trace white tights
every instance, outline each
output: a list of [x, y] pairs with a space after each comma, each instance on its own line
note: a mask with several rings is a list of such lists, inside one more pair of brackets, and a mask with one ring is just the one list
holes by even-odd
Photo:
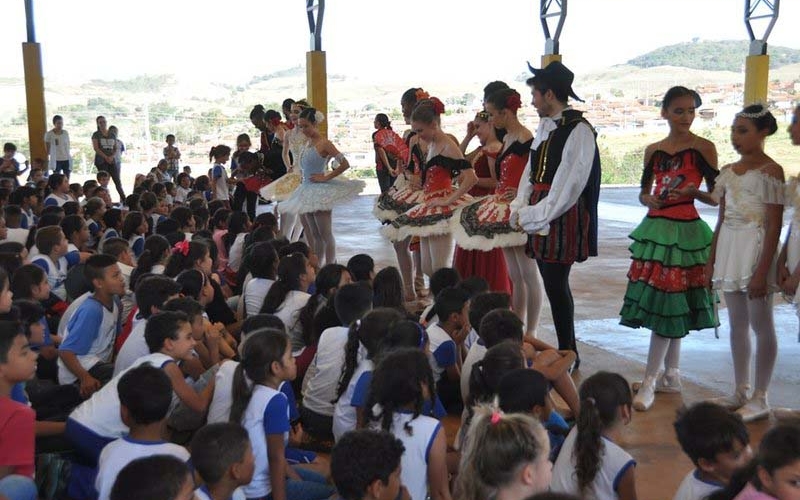
[[438, 269], [446, 267], [452, 267], [453, 262], [454, 244], [451, 234], [421, 237], [420, 242], [421, 266], [422, 272], [430, 276]]
[[540, 274], [535, 261], [526, 255], [524, 246], [503, 248], [509, 276], [513, 284], [512, 306], [514, 311], [526, 325], [526, 334], [536, 337], [536, 333], [543, 300], [543, 292]]
[[297, 224], [298, 219], [298, 215], [289, 213], [282, 212], [278, 209], [280, 225], [280, 231], [281, 235], [291, 242], [299, 241], [302, 226]]
[[663, 363], [665, 370], [675, 369], [679, 368], [681, 339], [679, 338], [670, 338], [661, 336], [654, 332], [651, 335], [645, 378], [650, 377], [654, 378], [658, 375]]
[[404, 286], [404, 292], [407, 298], [413, 298], [414, 294], [414, 268], [411, 253], [409, 249], [410, 236], [409, 238], [394, 242], [393, 245], [397, 258], [399, 269]]
[[750, 327], [755, 332], [756, 340], [755, 373], [754, 390], [766, 392], [772, 376], [777, 354], [777, 341], [774, 322], [772, 293], [763, 298], [749, 299], [746, 292], [725, 292], [724, 297], [727, 305], [730, 324], [730, 341], [734, 367], [734, 373], [736, 388], [750, 384], [750, 366], [752, 350], [750, 336]]
[[318, 257], [321, 267], [327, 264], [335, 263], [336, 251], [336, 244], [332, 229], [332, 211], [318, 211], [301, 215], [301, 221], [309, 245]]

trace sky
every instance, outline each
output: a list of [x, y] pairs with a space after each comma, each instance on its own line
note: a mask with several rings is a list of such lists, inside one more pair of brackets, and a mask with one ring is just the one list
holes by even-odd
[[[34, 0], [37, 41], [42, 44], [44, 78], [65, 81], [129, 78], [136, 75], [170, 73], [194, 79], [235, 84], [246, 83], [253, 76], [304, 64], [310, 41], [304, 0], [236, 0], [214, 1], [182, 0]], [[539, 0], [327, 0], [321, 46], [327, 53], [328, 72], [378, 81], [406, 81], [414, 85], [425, 85], [427, 81], [509, 79], [527, 70], [526, 60], [537, 66], [544, 49], [544, 39], [538, 16]], [[658, 47], [697, 39], [748, 39], [744, 24], [744, 0], [569, 0], [569, 10], [561, 37], [563, 60], [576, 74], [617, 64]], [[2, 0], [4, 26], [0, 33], [0, 56], [4, 62], [1, 77], [23, 76], [21, 44], [26, 38], [24, 0]], [[782, 1], [780, 16], [768, 43], [800, 49], [796, 31], [800, 13], [800, 1]]]

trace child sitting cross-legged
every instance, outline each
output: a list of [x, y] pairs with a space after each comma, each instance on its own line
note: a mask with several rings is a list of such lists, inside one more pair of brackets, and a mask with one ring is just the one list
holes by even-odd
[[67, 420], [66, 436], [75, 447], [77, 452], [90, 463], [97, 460], [103, 447], [110, 442], [120, 438], [129, 431], [128, 427], [122, 420], [120, 414], [120, 401], [116, 387], [119, 380], [129, 370], [144, 364], [150, 364], [164, 371], [170, 379], [174, 396], [194, 410], [203, 412], [208, 406], [214, 386], [213, 378], [199, 394], [187, 383], [181, 370], [178, 366], [177, 361], [191, 358], [195, 343], [191, 333], [191, 328], [186, 315], [180, 312], [162, 312], [151, 316], [145, 330], [145, 337], [151, 354], [140, 358], [127, 370], [123, 371], [89, 399], [76, 408]]
[[250, 483], [254, 474], [255, 460], [247, 431], [236, 423], [218, 423], [205, 426], [196, 433], [191, 444], [191, 462], [204, 484], [195, 490], [195, 499], [200, 500], [245, 500], [241, 487]]
[[172, 402], [172, 386], [168, 376], [160, 369], [145, 363], [127, 371], [119, 380], [117, 387], [119, 396], [121, 421], [131, 430], [129, 434], [108, 444], [101, 452], [98, 465], [98, 473], [95, 484], [100, 500], [108, 500], [115, 480], [120, 471], [129, 463], [136, 459], [152, 455], [172, 455], [185, 462], [190, 458], [186, 449], [178, 445], [166, 442], [162, 439], [165, 420]]

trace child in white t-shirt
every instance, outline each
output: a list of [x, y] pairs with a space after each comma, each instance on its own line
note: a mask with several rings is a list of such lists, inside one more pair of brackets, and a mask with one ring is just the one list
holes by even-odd
[[211, 170], [211, 175], [212, 179], [211, 186], [214, 198], [223, 202], [225, 208], [230, 208], [229, 180], [228, 174], [224, 165], [230, 158], [231, 150], [229, 146], [223, 145], [212, 147], [208, 157], [215, 162]]

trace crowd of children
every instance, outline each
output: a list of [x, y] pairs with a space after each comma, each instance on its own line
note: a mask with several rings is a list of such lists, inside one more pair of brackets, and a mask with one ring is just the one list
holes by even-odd
[[[538, 273], [525, 274], [525, 242], [510, 235], [500, 243], [515, 281], [515, 294], [490, 290], [488, 279], [451, 269], [449, 219], [455, 213], [464, 225], [496, 224], [499, 232], [514, 230], [507, 218], [487, 222], [467, 192], [477, 179], [457, 147], [439, 127], [440, 102], [418, 94], [420, 103], [408, 113], [418, 134], [400, 157], [412, 163], [416, 155], [423, 178], [385, 189], [382, 208], [408, 206], [385, 227], [403, 264], [412, 237], [419, 237], [433, 302], [423, 312], [408, 310], [406, 298], [416, 293], [409, 269], [389, 267], [376, 271], [373, 258], [363, 253], [337, 265], [331, 223], [331, 208], [360, 192], [364, 184], [336, 178], [349, 167], [346, 158], [316, 129], [324, 117], [303, 101], [286, 101], [284, 124], [279, 113], [256, 107], [250, 117], [262, 133], [259, 152], [249, 152], [250, 137], [240, 136], [235, 152], [225, 144], [211, 148], [209, 176], [180, 172], [175, 136], [168, 136], [163, 160], [146, 176], [137, 177], [132, 194], [113, 205], [108, 192], [113, 154], [100, 146], [111, 133], [100, 127], [97, 138], [103, 163], [94, 182], [69, 184], [70, 167], [57, 155], [60, 171], [1, 195], [5, 237], [0, 254], [0, 498], [142, 499], [229, 499], [322, 500], [337, 494], [346, 500], [526, 499], [549, 491], [571, 498], [635, 500], [635, 459], [618, 442], [635, 409], [647, 410], [658, 391], [678, 390], [677, 341], [690, 330], [705, 326], [712, 299], [707, 283], [724, 292], [730, 308], [736, 388], [733, 397], [689, 406], [674, 423], [678, 441], [695, 466], [675, 493], [676, 500], [711, 498], [795, 500], [800, 472], [800, 428], [785, 424], [769, 431], [754, 455], [745, 422], [768, 414], [766, 395], [776, 355], [770, 293], [796, 294], [800, 254], [791, 237], [781, 253], [777, 238], [784, 199], [782, 169], [763, 152], [763, 138], [776, 131], [775, 120], [764, 106], [750, 106], [737, 115], [731, 140], [743, 158], [717, 175], [713, 147], [693, 138], [677, 115], [693, 114], [699, 96], [679, 88], [665, 98], [663, 114], [670, 122], [672, 140], [649, 149], [641, 200], [651, 211], [636, 233], [622, 323], [653, 329], [648, 370], [636, 396], [621, 374], [600, 371], [576, 386], [570, 373], [579, 361], [575, 350], [555, 347], [535, 338], [540, 298]], [[514, 198], [504, 190], [517, 183], [530, 135], [516, 120], [518, 94], [505, 87], [486, 101], [492, 120], [508, 129], [500, 164], [503, 192], [482, 200], [497, 212]], [[715, 234], [685, 212], [695, 198], [721, 207]], [[674, 319], [675, 302], [650, 309], [666, 293], [685, 299], [694, 324]], [[755, 392], [750, 394], [748, 323], [757, 333]], [[662, 267], [680, 270], [666, 282], [649, 278], [654, 251]], [[462, 421], [454, 444], [450, 447], [441, 420], [449, 414]], [[258, 191], [279, 201], [278, 214], [256, 212]], [[672, 228], [676, 242], [647, 239], [660, 228]], [[288, 239], [295, 234], [292, 214], [299, 217], [306, 238]], [[52, 146], [66, 139], [58, 116]], [[34, 453], [60, 458], [39, 462], [36, 489]], [[793, 142], [800, 143], [797, 108], [791, 130]], [[702, 176], [716, 190], [709, 194], [696, 189]], [[685, 246], [670, 254], [662, 249], [677, 242]], [[382, 152], [388, 173], [400, 173]], [[690, 225], [695, 241], [679, 236]], [[780, 273], [769, 267], [780, 253]], [[690, 151], [693, 159], [670, 161]], [[53, 465], [69, 463], [69, 473]], [[553, 404], [553, 390], [564, 405]]]

